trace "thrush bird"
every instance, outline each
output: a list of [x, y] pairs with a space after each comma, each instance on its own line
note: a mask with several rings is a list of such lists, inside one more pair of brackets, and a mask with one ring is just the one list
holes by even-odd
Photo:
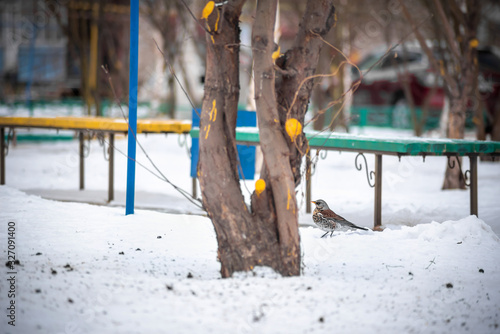
[[348, 221], [344, 218], [338, 215], [329, 208], [327, 204], [324, 200], [318, 199], [320, 200], [312, 201], [316, 206], [312, 216], [315, 224], [322, 230], [327, 232], [320, 238], [322, 238], [330, 232], [330, 237], [334, 231], [339, 231], [343, 230], [352, 229], [369, 230], [366, 228], [360, 227]]

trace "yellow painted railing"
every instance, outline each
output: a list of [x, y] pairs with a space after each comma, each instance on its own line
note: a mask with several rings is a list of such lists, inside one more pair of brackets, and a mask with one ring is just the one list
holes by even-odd
[[[76, 130], [88, 130], [110, 132], [128, 132], [128, 125], [124, 119], [116, 118], [78, 117], [0, 117], [0, 127], [25, 127], [46, 128]], [[137, 123], [137, 133], [189, 133], [191, 126], [191, 122], [189, 121], [145, 119], [139, 119]]]

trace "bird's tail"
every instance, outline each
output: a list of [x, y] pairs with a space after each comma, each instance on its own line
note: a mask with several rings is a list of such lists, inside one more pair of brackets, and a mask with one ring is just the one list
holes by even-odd
[[356, 225], [352, 223], [347, 221], [345, 224], [346, 225], [352, 228], [358, 229], [361, 230], [369, 230], [369, 229], [362, 227]]

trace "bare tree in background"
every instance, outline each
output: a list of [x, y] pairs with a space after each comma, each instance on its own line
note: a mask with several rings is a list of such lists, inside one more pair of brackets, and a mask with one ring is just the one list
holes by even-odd
[[[449, 110], [447, 134], [450, 139], [464, 139], [466, 113], [470, 100], [476, 96], [478, 71], [477, 52], [478, 41], [476, 37], [481, 11], [481, 0], [448, 0], [444, 1], [436, 0], [422, 0], [430, 13], [434, 13], [434, 17], [436, 29], [431, 30], [441, 32], [443, 36], [436, 45], [438, 57], [432, 47], [427, 44], [427, 37], [432, 39], [437, 36], [427, 36], [419, 30], [416, 24], [416, 19], [409, 11], [403, 0], [399, 0], [405, 16], [409, 21], [422, 48], [426, 54], [436, 72], [440, 74], [444, 81], [445, 93], [449, 101]], [[465, 185], [463, 173], [456, 162], [457, 157], [452, 157], [451, 164], [454, 168], [447, 167], [443, 185], [443, 189], [464, 189]]]
[[[181, 1], [163, 0], [145, 0], [140, 2], [142, 17], [149, 21], [152, 26], [159, 31], [162, 37], [161, 48], [163, 55], [165, 59], [163, 71], [164, 69], [167, 84], [165, 88], [167, 93], [166, 104], [166, 114], [174, 119], [176, 115], [175, 111], [177, 106], [176, 95], [177, 84], [174, 77], [168, 68], [169, 64], [174, 68], [178, 68], [183, 79], [182, 84], [188, 95], [193, 99], [196, 95], [193, 91], [187, 74], [186, 67], [190, 64], [186, 64], [184, 51], [186, 50], [185, 45], [187, 41], [187, 37], [196, 39], [199, 34], [199, 29], [198, 25], [194, 24], [186, 9], [186, 7]], [[200, 49], [199, 44], [195, 39], [193, 45], [199, 58], [204, 58], [204, 50]], [[191, 31], [192, 35], [188, 36], [183, 31]], [[198, 101], [193, 101], [196, 107], [201, 103]], [[186, 1], [186, 5], [191, 5], [190, 1]]]
[[[333, 0], [309, 0], [294, 45], [274, 64], [272, 55], [275, 50], [273, 38], [277, 4], [277, 0], [258, 0], [256, 9], [252, 40], [254, 67], [255, 95], [261, 145], [264, 157], [261, 178], [265, 185], [258, 194], [253, 192], [251, 210], [246, 205], [240, 188], [235, 133], [239, 87], [239, 56], [240, 38], [239, 19], [245, 0], [234, 0], [217, 7], [204, 20], [208, 31], [206, 41], [207, 47], [205, 93], [201, 115], [200, 134], [200, 156], [198, 171], [204, 206], [215, 227], [222, 277], [228, 277], [237, 271], [248, 271], [257, 265], [268, 266], [287, 276], [300, 274], [301, 255], [298, 228], [298, 208], [295, 193], [296, 186], [300, 183], [302, 158], [308, 149], [307, 142], [302, 132], [302, 127], [313, 83], [306, 79], [314, 74], [322, 44], [320, 37], [325, 36], [333, 25], [335, 20]], [[285, 131], [285, 124], [293, 118], [298, 135]]]
[[[495, 83], [489, 78], [485, 77], [483, 82], [484, 88], [484, 95], [479, 95], [484, 98], [477, 100], [484, 103], [488, 112], [486, 114], [487, 120], [485, 123], [482, 114], [476, 115], [477, 123], [477, 138], [481, 140], [485, 140], [489, 134], [492, 141], [500, 141], [500, 90], [496, 90], [496, 94], [493, 88], [495, 84], [498, 85], [498, 78]], [[500, 9], [500, 2], [496, 0], [483, 0], [482, 5], [482, 17], [481, 15], [482, 31], [485, 45], [500, 47], [500, 34], [497, 33], [500, 29], [500, 21], [499, 17]], [[500, 158], [492, 158], [493, 160], [500, 161]]]
[[[47, 8], [56, 19], [62, 30], [68, 39], [68, 46], [70, 57], [77, 60], [80, 73], [80, 94], [84, 100], [87, 107], [87, 114], [91, 115], [93, 110], [95, 116], [102, 116], [101, 100], [104, 96], [113, 100], [115, 97], [108, 88], [106, 74], [101, 70], [101, 65], [105, 65], [107, 69], [115, 78], [115, 90], [118, 98], [124, 99], [128, 88], [129, 22], [129, 1], [125, 0], [85, 1], [66, 1], [62, 4], [49, 0], [45, 0]], [[63, 17], [67, 13], [67, 20]]]
[[[345, 56], [349, 57], [357, 53], [359, 47], [370, 48], [369, 43], [365, 43], [365, 24], [374, 19], [372, 13], [385, 8], [384, 5], [387, 0], [351, 0], [347, 1], [343, 0], [336, 4], [337, 11], [343, 14], [338, 18], [336, 28], [324, 37], [327, 42], [335, 46], [335, 48], [328, 47], [321, 50], [317, 74], [336, 74], [329, 76], [321, 77], [315, 80], [315, 85], [313, 94], [314, 112], [314, 130], [323, 130], [327, 128], [332, 131], [340, 124], [347, 132], [349, 127], [345, 107], [350, 95], [344, 95], [348, 90], [344, 81], [346, 75], [350, 75]], [[353, 43], [358, 36], [362, 43]], [[350, 50], [343, 56], [339, 51], [344, 52]]]

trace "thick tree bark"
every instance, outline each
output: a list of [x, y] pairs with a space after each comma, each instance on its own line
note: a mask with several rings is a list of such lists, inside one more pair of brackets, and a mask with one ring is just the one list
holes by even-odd
[[494, 109], [492, 124], [491, 139], [493, 141], [500, 141], [500, 95], [499, 95], [496, 103]]
[[289, 274], [298, 274], [300, 262], [297, 209], [295, 190], [301, 179], [300, 165], [308, 149], [308, 144], [302, 132], [293, 142], [284, 129], [287, 120], [293, 118], [303, 124], [313, 85], [312, 77], [316, 70], [321, 47], [325, 43], [319, 38], [326, 35], [335, 22], [333, 1], [308, 1], [304, 15], [293, 47], [277, 60], [277, 79], [270, 56], [273, 50], [272, 35], [275, 17], [276, 1], [266, 1], [258, 3], [255, 23], [253, 37], [255, 93], [261, 142], [265, 162], [262, 167], [261, 178], [271, 185], [264, 193], [258, 196], [254, 193], [252, 197], [252, 208], [261, 219], [271, 221], [276, 220], [280, 241], [280, 247], [284, 260], [284, 270]]
[[[466, 117], [464, 105], [467, 105], [467, 96], [459, 96], [450, 98], [450, 105], [448, 123], [448, 138], [455, 139], [463, 139], [464, 137], [465, 121]], [[450, 157], [450, 162], [446, 169], [445, 176], [443, 183], [442, 189], [465, 189], [465, 180], [461, 168], [461, 158], [454, 157]]]
[[[295, 192], [295, 184], [288, 157], [289, 153], [287, 139], [283, 133], [279, 118], [275, 90], [275, 73], [273, 60], [271, 56], [274, 50], [273, 38], [277, 4], [277, 0], [258, 0], [252, 39], [252, 45], [254, 56], [255, 97], [259, 127], [260, 139], [267, 175], [266, 184], [270, 185], [272, 191], [273, 205], [275, 207], [277, 228], [280, 241], [280, 251], [283, 264], [283, 270], [286, 275], [300, 275], [300, 243], [298, 231], [298, 213]], [[267, 202], [262, 202], [257, 198], [254, 202], [253, 209], [258, 212], [262, 206], [260, 203], [267, 204]], [[261, 218], [266, 217], [260, 214]]]
[[[302, 134], [296, 147], [284, 130], [284, 124], [287, 118], [297, 118], [302, 123], [310, 96], [312, 81], [298, 89], [303, 79], [314, 73], [321, 44], [317, 37], [324, 35], [333, 24], [334, 9], [331, 1], [310, 1], [295, 47], [289, 53], [289, 67], [282, 66], [281, 72], [289, 71], [288, 77], [280, 82], [287, 87], [275, 91], [275, 66], [271, 56], [274, 50], [273, 37], [277, 0], [258, 0], [252, 41], [255, 69], [255, 94], [261, 144], [264, 157], [264, 166], [260, 177], [266, 181], [266, 189], [262, 194], [252, 194], [252, 213], [248, 210], [239, 185], [235, 131], [239, 90], [239, 33], [238, 22], [244, 0], [238, 0], [214, 9], [206, 21], [207, 31], [207, 59], [205, 89], [200, 126], [200, 156], [198, 171], [204, 206], [215, 227], [222, 277], [228, 277], [237, 271], [248, 271], [259, 265], [268, 266], [285, 276], [300, 275], [300, 243], [298, 229], [298, 211], [294, 189], [300, 180], [299, 170], [301, 159], [307, 148], [307, 142]], [[290, 105], [296, 91], [299, 98], [287, 116], [286, 105]]]
[[218, 254], [221, 265], [221, 273], [223, 277], [230, 277], [235, 271], [247, 271], [258, 265], [266, 265], [281, 271], [277, 234], [275, 230], [266, 226], [249, 212], [240, 189], [238, 174], [235, 131], [239, 90], [239, 32], [238, 21], [244, 1], [237, 1], [231, 6], [226, 6], [218, 13], [214, 10], [208, 21], [213, 31], [217, 21], [218, 29], [214, 34], [207, 34], [207, 59], [205, 93], [202, 109], [200, 129], [200, 158], [198, 168], [203, 203], [214, 225], [218, 243]]
[[[478, 72], [477, 55], [476, 47], [472, 43], [476, 38], [477, 29], [479, 21], [480, 5], [477, 0], [467, 1], [464, 12], [460, 11], [454, 16], [447, 17], [440, 1], [434, 0], [439, 15], [443, 20], [445, 36], [446, 36], [451, 53], [457, 66], [454, 77], [457, 84], [451, 89], [449, 89], [450, 105], [450, 109], [448, 125], [448, 137], [452, 139], [464, 139], [466, 111], [477, 90], [477, 76]], [[459, 164], [455, 164], [455, 168], [447, 167], [443, 184], [443, 189], [465, 189], [465, 182], [463, 174]], [[456, 23], [453, 30], [451, 24], [457, 18], [462, 20], [462, 25]], [[451, 0], [447, 3], [451, 6], [457, 5], [455, 0]], [[456, 43], [457, 35], [461, 39], [460, 43]]]
[[167, 86], [167, 92], [168, 90], [166, 101], [166, 115], [168, 115], [171, 119], [175, 119], [176, 115], [177, 102], [176, 95], [176, 83], [175, 79], [172, 75], [168, 75]]

